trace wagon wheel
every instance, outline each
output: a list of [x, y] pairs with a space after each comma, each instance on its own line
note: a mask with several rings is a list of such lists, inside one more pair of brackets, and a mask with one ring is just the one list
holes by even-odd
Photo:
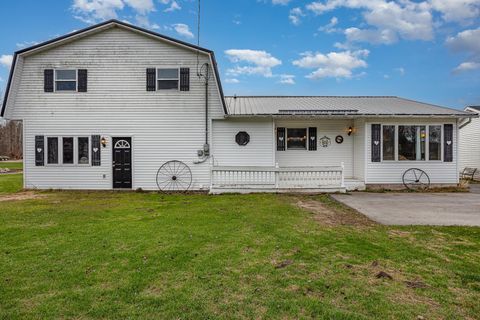
[[189, 166], [182, 162], [177, 160], [173, 160], [165, 163], [160, 167], [157, 173], [156, 178], [156, 182], [159, 189], [163, 192], [186, 192], [190, 188], [192, 181], [192, 174]]
[[404, 172], [404, 173], [402, 177], [403, 183], [406, 188], [410, 190], [425, 190], [429, 188], [430, 184], [430, 179], [427, 173], [424, 171], [420, 169], [416, 168], [411, 168]]

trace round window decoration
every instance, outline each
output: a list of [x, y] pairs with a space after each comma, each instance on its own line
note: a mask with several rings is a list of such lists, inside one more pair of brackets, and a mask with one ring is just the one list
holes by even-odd
[[343, 136], [339, 135], [335, 138], [336, 143], [341, 144], [342, 144], [344, 140]]
[[243, 131], [236, 133], [235, 139], [236, 143], [241, 146], [246, 146], [250, 141], [250, 137], [248, 133]]

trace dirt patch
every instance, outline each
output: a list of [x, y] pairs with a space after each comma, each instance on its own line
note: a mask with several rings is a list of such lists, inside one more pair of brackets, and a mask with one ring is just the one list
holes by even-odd
[[324, 203], [320, 201], [309, 199], [299, 199], [296, 203], [297, 206], [303, 209], [315, 214], [314, 219], [321, 223], [325, 225], [332, 226], [342, 225], [359, 226], [372, 226], [376, 224], [363, 215], [350, 208], [336, 207], [331, 206]]
[[0, 202], [7, 201], [16, 201], [29, 200], [41, 198], [43, 198], [47, 195], [42, 194], [38, 194], [32, 191], [26, 191], [28, 192], [23, 192], [12, 194], [4, 195], [0, 195]]

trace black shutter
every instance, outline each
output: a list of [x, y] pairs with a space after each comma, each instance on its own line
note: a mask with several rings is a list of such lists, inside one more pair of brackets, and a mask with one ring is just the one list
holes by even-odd
[[154, 68], [147, 68], [146, 71], [146, 91], [156, 91], [156, 69]]
[[444, 162], [453, 162], [453, 125], [451, 124], [445, 124], [444, 127]]
[[44, 72], [44, 92], [53, 92], [54, 90], [54, 70], [52, 69], [45, 69]]
[[88, 78], [86, 69], [79, 69], [78, 72], [78, 92], [87, 92], [87, 85], [88, 81], [87, 78]]
[[285, 128], [279, 128], [281, 127], [277, 128], [277, 151], [285, 151], [285, 147], [286, 141], [285, 132], [286, 132]]
[[188, 68], [180, 68], [180, 91], [189, 91], [190, 79], [190, 69]]
[[35, 166], [44, 166], [44, 136], [35, 136]]
[[309, 130], [308, 136], [309, 140], [308, 147], [310, 151], [316, 151], [317, 149], [317, 128], [315, 127], [309, 127], [308, 132]]
[[101, 164], [101, 156], [100, 135], [92, 135], [91, 138], [91, 145], [92, 151], [91, 149], [92, 161], [92, 166], [100, 166]]
[[380, 162], [381, 160], [381, 140], [380, 142], [381, 134], [381, 125], [379, 124], [372, 124], [371, 129], [371, 159], [372, 162]]

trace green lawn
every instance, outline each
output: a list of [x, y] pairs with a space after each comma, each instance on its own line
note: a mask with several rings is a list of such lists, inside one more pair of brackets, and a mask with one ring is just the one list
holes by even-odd
[[[15, 193], [21, 191], [23, 187], [22, 185], [23, 181], [23, 177], [21, 173], [19, 174], [0, 174], [0, 196], [6, 194]], [[2, 205], [3, 204], [0, 204], [0, 209]]]
[[[325, 196], [299, 197], [280, 195], [163, 195], [148, 193], [82, 192], [41, 192], [36, 199], [0, 202], [0, 319], [102, 318], [133, 319], [273, 319], [321, 318], [334, 319], [416, 319], [419, 315], [429, 319], [474, 319], [480, 316], [480, 228], [444, 227], [384, 227], [369, 222]], [[295, 204], [300, 201], [319, 204], [315, 214], [299, 208]], [[12, 190], [4, 187], [12, 177], [0, 177], [0, 190]], [[393, 279], [375, 277], [381, 271], [388, 273]], [[18, 190], [22, 179], [12, 176]]]
[[6, 161], [0, 161], [0, 168], [4, 169], [7, 168], [13, 170], [11, 169], [18, 170], [22, 170], [23, 168], [23, 162], [19, 162], [15, 161], [16, 162]]

